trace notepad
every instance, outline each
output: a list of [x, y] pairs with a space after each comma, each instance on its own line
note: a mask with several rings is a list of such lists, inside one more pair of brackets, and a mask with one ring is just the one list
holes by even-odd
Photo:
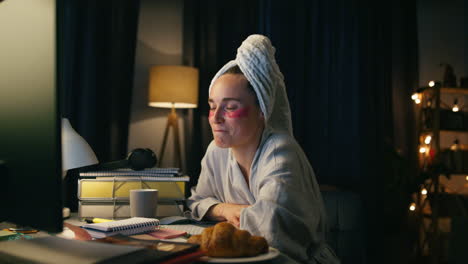
[[159, 226], [159, 220], [152, 218], [135, 217], [127, 219], [114, 221], [110, 222], [98, 223], [86, 224], [82, 227], [87, 230], [90, 235], [95, 238], [102, 238], [119, 234], [128, 236], [138, 234], [145, 233], [157, 230]]

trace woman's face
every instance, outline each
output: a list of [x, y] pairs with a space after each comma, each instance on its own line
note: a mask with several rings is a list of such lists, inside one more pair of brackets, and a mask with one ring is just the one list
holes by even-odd
[[210, 107], [209, 120], [216, 145], [223, 148], [234, 147], [239, 147], [246, 146], [250, 144], [258, 144], [258, 138], [262, 134], [258, 132], [263, 128], [263, 115], [256, 102], [255, 95], [249, 90], [247, 78], [240, 74], [225, 74], [218, 78], [214, 83], [211, 89], [208, 102]]

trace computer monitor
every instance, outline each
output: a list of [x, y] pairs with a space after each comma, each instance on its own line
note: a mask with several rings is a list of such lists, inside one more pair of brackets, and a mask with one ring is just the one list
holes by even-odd
[[61, 166], [61, 133], [59, 102], [59, 91], [57, 79], [57, 57], [56, 0], [5, 0], [0, 2], [0, 159], [0, 221], [8, 221], [19, 225], [32, 227], [51, 232], [61, 232], [63, 223], [62, 213]]

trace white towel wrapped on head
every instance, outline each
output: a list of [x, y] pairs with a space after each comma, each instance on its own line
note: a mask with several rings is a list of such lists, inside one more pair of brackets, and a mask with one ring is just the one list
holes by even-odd
[[237, 65], [252, 86], [257, 96], [260, 106], [265, 118], [265, 123], [276, 131], [286, 132], [292, 136], [292, 127], [291, 114], [283, 76], [275, 60], [275, 50], [270, 41], [266, 36], [255, 34], [248, 37], [241, 45], [237, 51], [236, 59], [228, 62], [217, 72], [210, 85], [210, 90], [216, 80], [229, 69]]

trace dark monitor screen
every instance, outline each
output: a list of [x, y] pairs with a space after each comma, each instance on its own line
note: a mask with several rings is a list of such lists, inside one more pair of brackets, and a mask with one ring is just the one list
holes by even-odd
[[62, 230], [61, 149], [59, 98], [57, 83], [56, 14], [56, 0], [6, 0], [0, 2], [0, 30], [1, 34], [0, 49], [0, 203], [0, 221], [5, 220], [19, 225], [28, 226], [51, 232], [58, 232]]

